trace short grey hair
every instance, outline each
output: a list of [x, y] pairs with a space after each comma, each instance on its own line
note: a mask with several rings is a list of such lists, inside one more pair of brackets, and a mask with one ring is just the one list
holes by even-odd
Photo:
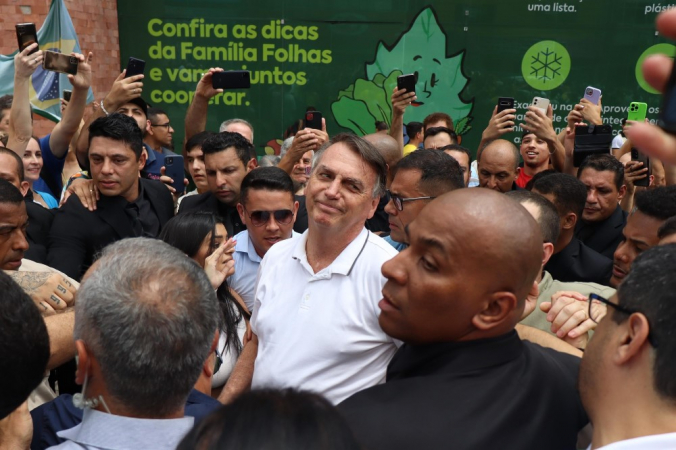
[[203, 269], [179, 250], [159, 240], [144, 238], [131, 238], [119, 241], [106, 247], [79, 289], [75, 309], [75, 339], [81, 339], [100, 364], [107, 388], [111, 395], [136, 414], [151, 417], [159, 417], [172, 412], [183, 405], [200, 374], [205, 361], [209, 356], [212, 342], [219, 325], [220, 311], [215, 292]]
[[274, 167], [278, 166], [278, 165], [281, 160], [280, 156], [272, 155], [265, 155], [260, 158], [259, 163], [259, 167]]
[[282, 157], [286, 154], [288, 150], [291, 146], [293, 142], [295, 136], [291, 136], [286, 139], [283, 142], [281, 146], [279, 156]]
[[383, 157], [376, 147], [363, 138], [350, 133], [340, 133], [332, 138], [314, 153], [312, 171], [316, 170], [326, 150], [333, 145], [340, 143], [346, 146], [360, 157], [375, 173], [376, 177], [376, 181], [373, 187], [372, 194], [373, 198], [380, 197], [385, 194], [385, 190], [387, 175], [387, 166]]
[[254, 129], [252, 125], [247, 121], [243, 119], [238, 118], [234, 118], [225, 121], [221, 124], [219, 128], [219, 132], [223, 132], [226, 131], [227, 127], [232, 124], [239, 123], [245, 125], [251, 129], [252, 139], [252, 143], [254, 139]]

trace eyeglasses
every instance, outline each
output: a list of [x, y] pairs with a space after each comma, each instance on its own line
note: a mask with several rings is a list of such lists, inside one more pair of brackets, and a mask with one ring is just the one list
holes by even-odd
[[223, 363], [222, 357], [219, 354], [217, 350], [214, 351], [216, 357], [214, 367], [214, 373], [217, 373]]
[[162, 127], [166, 128], [167, 132], [168, 131], [170, 127], [171, 129], [171, 125], [168, 121], [166, 124], [151, 124], [151, 127]]
[[402, 197], [392, 193], [387, 189], [386, 194], [393, 202], [398, 211], [403, 211], [403, 203], [407, 202], [419, 200], [435, 199], [437, 197], [435, 196], [414, 197], [412, 198], [402, 198]]
[[[588, 299], [589, 307], [588, 314], [591, 320], [598, 324], [600, 321], [606, 315], [607, 309], [599, 306], [604, 305], [609, 306], [621, 313], [629, 315], [641, 312], [639, 311], [630, 309], [614, 303], [596, 294], [590, 294]], [[657, 346], [656, 340], [654, 339], [652, 331], [649, 331], [648, 340], [655, 349]]]
[[286, 209], [281, 210], [267, 211], [254, 211], [249, 214], [248, 215], [251, 220], [252, 224], [257, 227], [263, 226], [269, 222], [271, 216], [273, 216], [275, 221], [279, 224], [286, 225], [290, 223], [293, 219], [293, 211]]

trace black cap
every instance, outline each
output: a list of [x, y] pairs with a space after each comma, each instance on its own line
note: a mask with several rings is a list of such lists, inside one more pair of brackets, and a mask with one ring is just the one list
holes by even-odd
[[136, 105], [140, 107], [143, 111], [147, 119], [148, 108], [148, 104], [140, 97], [132, 99], [128, 102]]

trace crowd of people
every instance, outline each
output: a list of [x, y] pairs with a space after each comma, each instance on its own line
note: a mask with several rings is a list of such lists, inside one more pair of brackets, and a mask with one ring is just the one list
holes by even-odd
[[[676, 340], [670, 328], [676, 318], [676, 212], [676, 137], [649, 123], [625, 122], [622, 137], [604, 152], [575, 163], [574, 129], [582, 124], [603, 125], [602, 106], [583, 98], [568, 115], [566, 129], [556, 134], [551, 113], [532, 106], [525, 112], [519, 148], [507, 139], [516, 127], [516, 109], [494, 110], [475, 150], [462, 146], [450, 115], [441, 110], [417, 122], [403, 120], [417, 93], [393, 88], [391, 123], [366, 136], [302, 127], [285, 140], [279, 157], [258, 159], [251, 122], [225, 116], [218, 131], [206, 129], [210, 99], [223, 91], [212, 87], [213, 67], [200, 78], [184, 120], [185, 142], [173, 143], [175, 120], [143, 100], [144, 75], [119, 75], [101, 101], [86, 105], [94, 55], [72, 54], [79, 62], [70, 101], [62, 100], [62, 119], [48, 136], [34, 137], [28, 84], [44, 55], [33, 44], [15, 56], [14, 93], [0, 98], [0, 356], [5, 363], [0, 385], [0, 449], [432, 449], [676, 449]], [[663, 89], [674, 62], [659, 56], [646, 59], [644, 75], [657, 89]], [[676, 39], [676, 10], [660, 14], [657, 25], [661, 34]], [[175, 180], [168, 175], [165, 160], [183, 154], [187, 178]], [[650, 155], [650, 167], [631, 159], [632, 148]]]

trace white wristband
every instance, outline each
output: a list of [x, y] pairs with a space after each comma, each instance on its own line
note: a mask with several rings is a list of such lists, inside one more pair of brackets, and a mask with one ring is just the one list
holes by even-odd
[[107, 110], [105, 109], [103, 100], [101, 100], [100, 103], [101, 110], [103, 111], [106, 116], [109, 116], [109, 114]]

